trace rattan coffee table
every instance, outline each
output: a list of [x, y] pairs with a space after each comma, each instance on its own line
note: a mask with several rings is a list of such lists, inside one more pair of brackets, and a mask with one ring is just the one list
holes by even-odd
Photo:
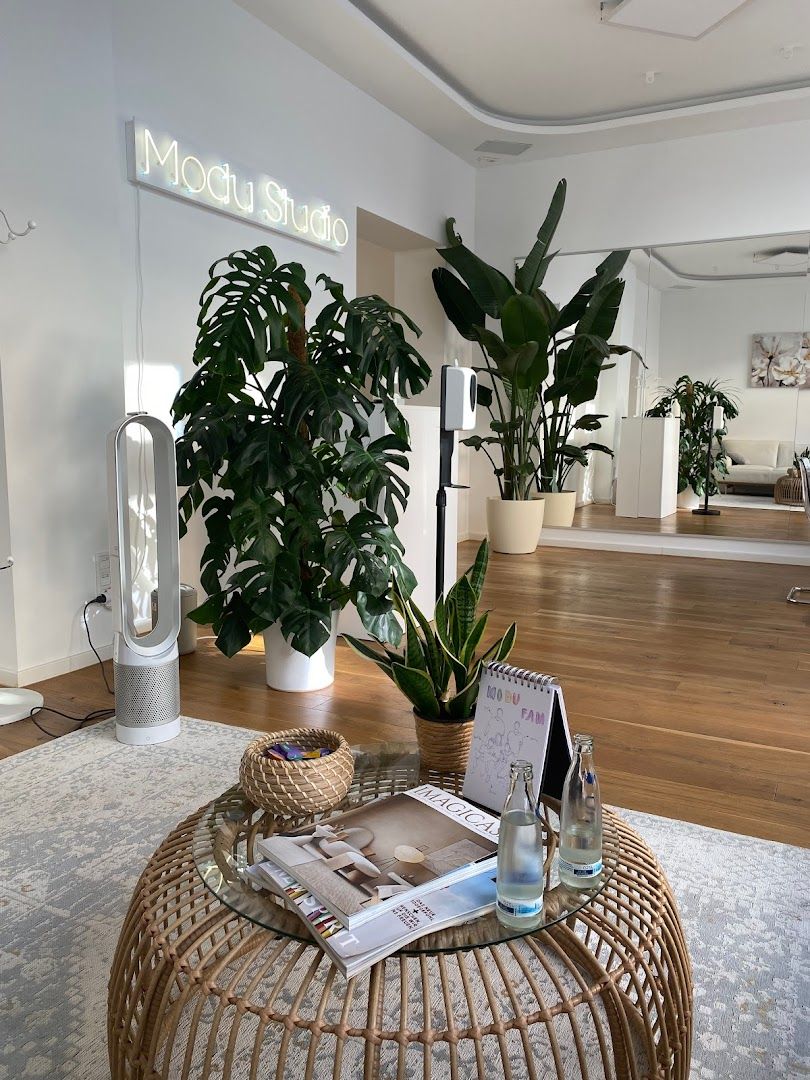
[[[365, 1079], [473, 1080], [564, 1078], [688, 1078], [693, 1004], [690, 965], [676, 906], [665, 877], [649, 847], [615, 814], [605, 811], [605, 877], [600, 889], [576, 893], [557, 883], [554, 867], [553, 805], [547, 808], [546, 925], [526, 936], [504, 929], [493, 915], [426, 937], [347, 982], [313, 941], [305, 925], [270, 894], [256, 892], [241, 876], [256, 838], [280, 825], [248, 804], [236, 787], [180, 824], [155, 851], [136, 888], [117, 947], [109, 986], [108, 1037], [112, 1080], [340, 1080]], [[357, 752], [355, 777], [343, 808], [428, 781], [459, 792], [462, 776], [424, 771], [414, 747], [392, 746]]]

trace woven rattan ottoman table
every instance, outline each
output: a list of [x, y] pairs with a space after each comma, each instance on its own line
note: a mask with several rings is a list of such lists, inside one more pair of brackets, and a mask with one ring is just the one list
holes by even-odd
[[[576, 893], [557, 883], [551, 856], [555, 847], [553, 806], [547, 809], [546, 925], [527, 936], [508, 931], [492, 916], [428, 936], [347, 982], [313, 942], [304, 923], [268, 894], [254, 891], [239, 872], [253, 857], [254, 840], [280, 824], [253, 808], [235, 787], [179, 825], [156, 850], [136, 887], [116, 951], [109, 987], [108, 1038], [112, 1080], [347, 1080], [351, 1078], [470, 1080], [569, 1078], [688, 1078], [691, 1049], [692, 987], [689, 961], [678, 913], [668, 883], [651, 850], [627, 824], [608, 810], [605, 816], [605, 880], [600, 890]], [[357, 750], [355, 778], [342, 808], [430, 781], [458, 793], [463, 777], [425, 771], [413, 747]]]

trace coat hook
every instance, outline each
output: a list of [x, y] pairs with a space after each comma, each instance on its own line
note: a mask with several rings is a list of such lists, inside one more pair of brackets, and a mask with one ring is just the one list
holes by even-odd
[[4, 239], [0, 234], [0, 244], [7, 244], [15, 239], [25, 236], [36, 228], [36, 222], [32, 220], [27, 221], [27, 227], [22, 231], [16, 231], [12, 228], [4, 211], [0, 209], [0, 217], [2, 217], [7, 233]]

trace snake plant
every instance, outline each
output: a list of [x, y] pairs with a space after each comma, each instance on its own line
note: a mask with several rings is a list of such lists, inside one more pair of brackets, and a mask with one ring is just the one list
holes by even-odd
[[489, 612], [478, 613], [487, 568], [489, 549], [486, 539], [481, 545], [474, 561], [444, 597], [437, 601], [432, 625], [416, 605], [406, 597], [396, 581], [392, 589], [392, 602], [405, 623], [405, 646], [402, 652], [394, 651], [381, 642], [383, 653], [349, 635], [344, 636], [349, 645], [361, 656], [374, 662], [398, 686], [420, 716], [439, 721], [456, 722], [468, 719], [474, 714], [479, 684], [484, 664], [507, 659], [514, 646], [517, 626], [513, 622], [503, 635], [480, 654], [476, 652], [486, 630]]

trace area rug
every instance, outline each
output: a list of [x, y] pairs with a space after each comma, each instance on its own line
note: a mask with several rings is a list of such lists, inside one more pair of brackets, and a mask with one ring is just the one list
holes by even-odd
[[[135, 748], [119, 745], [107, 723], [0, 762], [0, 1079], [9, 1080], [38, 1077], [108, 1078], [105, 1024], [107, 976], [123, 916], [140, 870], [158, 843], [179, 820], [234, 782], [242, 751], [256, 732], [187, 718], [180, 737], [163, 746]], [[774, 1080], [810, 1076], [810, 955], [806, 892], [810, 871], [810, 851], [635, 812], [621, 811], [658, 853], [678, 899], [694, 968], [696, 1020], [692, 1080]]]

